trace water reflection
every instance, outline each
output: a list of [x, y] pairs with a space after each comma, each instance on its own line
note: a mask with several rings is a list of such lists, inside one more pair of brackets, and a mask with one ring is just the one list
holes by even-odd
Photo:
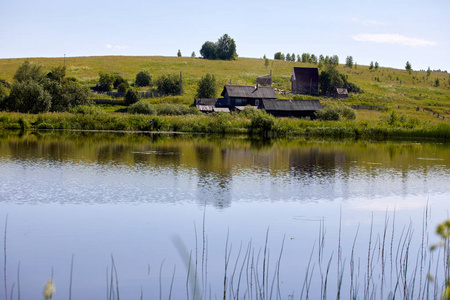
[[437, 143], [305, 140], [250, 141], [241, 137], [223, 138], [210, 138], [200, 135], [165, 135], [97, 133], [28, 133], [20, 135], [4, 131], [0, 136], [0, 164], [3, 171], [2, 177], [3, 187], [0, 196], [2, 201], [35, 201], [84, 203], [88, 202], [101, 203], [177, 202], [192, 201], [200, 205], [209, 204], [219, 209], [229, 208], [234, 201], [332, 201], [338, 199], [364, 198], [371, 199], [392, 195], [406, 196], [448, 192], [445, 182], [450, 173], [450, 157], [449, 144]]

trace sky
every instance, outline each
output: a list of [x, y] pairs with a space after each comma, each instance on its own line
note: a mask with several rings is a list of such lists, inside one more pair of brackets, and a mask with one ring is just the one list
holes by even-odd
[[450, 0], [341, 0], [306, 1], [302, 0], [259, 1], [215, 0], [193, 0], [189, 1], [175, 0], [129, 0], [125, 1], [109, 0], [82, 0], [76, 1], [54, 0], [0, 0], [0, 58], [64, 57], [116, 55], [151, 56], [176, 56], [179, 48], [183, 56], [190, 56], [193, 51], [198, 57], [202, 44], [207, 41], [215, 42], [226, 33], [235, 40], [239, 57], [260, 58], [265, 55], [271, 59], [276, 52], [296, 54], [309, 53], [319, 55], [337, 55], [343, 64], [348, 55], [359, 65], [369, 65], [371, 61], [378, 62], [380, 66], [404, 69], [408, 60], [414, 69], [450, 70]]

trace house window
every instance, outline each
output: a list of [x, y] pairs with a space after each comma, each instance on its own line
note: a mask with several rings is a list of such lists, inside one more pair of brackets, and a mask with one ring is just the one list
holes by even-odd
[[241, 98], [236, 98], [235, 101], [235, 105], [242, 105], [242, 101], [243, 102]]
[[260, 103], [259, 99], [256, 99], [255, 102], [255, 106], [259, 106], [259, 101]]

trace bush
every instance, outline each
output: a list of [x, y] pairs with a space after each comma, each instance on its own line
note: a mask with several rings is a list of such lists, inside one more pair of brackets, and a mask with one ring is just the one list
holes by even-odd
[[7, 110], [25, 113], [33, 113], [48, 112], [51, 106], [51, 96], [41, 85], [34, 81], [28, 81], [22, 82], [16, 81], [13, 85], [10, 94], [5, 103]]
[[154, 115], [156, 114], [156, 110], [150, 103], [143, 101], [139, 101], [133, 104], [128, 107], [127, 112], [133, 114], [139, 114]]
[[99, 74], [99, 81], [97, 84], [97, 90], [102, 91], [112, 91], [113, 83], [115, 80], [115, 76], [113, 75], [101, 72]]
[[126, 105], [130, 105], [135, 103], [139, 101], [140, 97], [139, 92], [134, 89], [130, 89], [132, 88], [128, 89], [125, 95], [125, 103]]
[[178, 76], [174, 74], [170, 75], [163, 75], [156, 80], [157, 91], [160, 93], [168, 95], [177, 95], [181, 94], [182, 90], [181, 83], [181, 78]]
[[41, 66], [36, 65], [27, 61], [25, 61], [17, 70], [14, 76], [14, 79], [19, 82], [33, 81], [40, 82], [45, 78], [45, 75], [41, 69]]
[[356, 118], [356, 111], [353, 109], [345, 105], [341, 104], [337, 105], [336, 104], [327, 105], [324, 109], [320, 110], [315, 113], [316, 117], [324, 121], [329, 121], [350, 120], [355, 120]]
[[114, 89], [117, 89], [119, 86], [120, 85], [124, 83], [127, 87], [129, 87], [128, 82], [128, 81], [121, 76], [120, 75], [116, 75], [113, 84]]
[[269, 137], [270, 134], [275, 124], [275, 117], [262, 110], [257, 110], [255, 114], [251, 116], [251, 122], [248, 128], [250, 134], [258, 134], [264, 137]]
[[140, 71], [136, 76], [135, 82], [136, 86], [140, 87], [151, 86], [151, 85], [152, 78], [148, 71]]
[[194, 115], [201, 114], [199, 110], [197, 108], [193, 107], [189, 107], [184, 105], [178, 104], [171, 104], [165, 103], [163, 104], [155, 105], [156, 110], [158, 115]]
[[117, 88], [118, 92], [125, 93], [126, 93], [126, 92], [129, 87], [129, 86], [128, 82], [124, 82], [120, 84], [119, 84]]
[[217, 92], [216, 80], [214, 76], [214, 75], [207, 74], [203, 77], [202, 77], [198, 84], [197, 93], [196, 97], [199, 98], [214, 98]]

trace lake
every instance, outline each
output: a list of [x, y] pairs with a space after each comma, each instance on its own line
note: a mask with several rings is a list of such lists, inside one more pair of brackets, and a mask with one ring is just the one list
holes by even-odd
[[[430, 252], [429, 246], [439, 241], [435, 231], [437, 224], [449, 218], [450, 182], [450, 144], [436, 141], [370, 141], [305, 139], [257, 141], [238, 136], [226, 137], [209, 137], [204, 135], [65, 132], [18, 133], [0, 132], [0, 226], [2, 245], [0, 299], [36, 299], [42, 296], [45, 283], [52, 277], [56, 288], [54, 299], [124, 299], [299, 299], [327, 297], [387, 298], [390, 293], [402, 298], [430, 298], [440, 294], [445, 277], [442, 248]], [[434, 277], [434, 281], [426, 281], [428, 272]]]

